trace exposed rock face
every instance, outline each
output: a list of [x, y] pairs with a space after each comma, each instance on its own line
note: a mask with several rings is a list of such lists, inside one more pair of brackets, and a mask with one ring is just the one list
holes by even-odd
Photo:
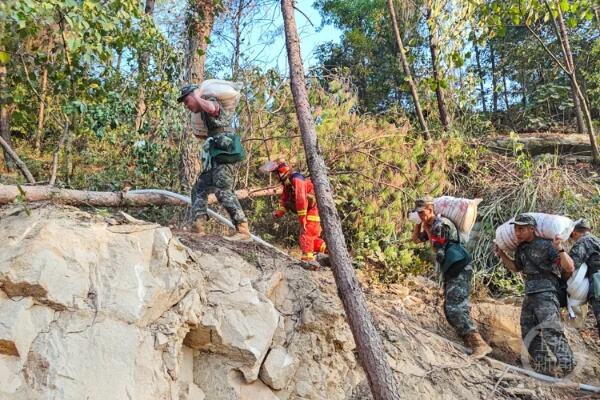
[[284, 347], [279, 346], [272, 348], [261, 368], [260, 375], [262, 381], [272, 388], [278, 390], [283, 389], [294, 375], [297, 366], [297, 362], [295, 358], [289, 355]]
[[[0, 209], [0, 400], [82, 400], [269, 400], [300, 399], [355, 400], [371, 398], [364, 374], [356, 358], [355, 347], [330, 271], [307, 272], [289, 260], [253, 244], [233, 244], [212, 235], [199, 240], [182, 232], [177, 239], [168, 228], [146, 223], [118, 223], [113, 219], [98, 217], [67, 207], [38, 207], [28, 215], [17, 207]], [[404, 398], [450, 399], [485, 398], [494, 388], [501, 371], [473, 360], [409, 319], [408, 308], [417, 313], [418, 297], [411, 296], [409, 289], [396, 288], [390, 303], [372, 301], [373, 310], [391, 363], [401, 383]], [[532, 381], [520, 379], [532, 399], [568, 397], [562, 389], [547, 389]], [[494, 398], [511, 398], [510, 385], [500, 384]], [[503, 381], [515, 382], [508, 374]]]

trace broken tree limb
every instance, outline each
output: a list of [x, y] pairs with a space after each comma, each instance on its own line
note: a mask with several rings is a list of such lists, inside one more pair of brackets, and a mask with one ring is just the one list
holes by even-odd
[[9, 143], [0, 136], [0, 144], [4, 149], [7, 154], [13, 159], [17, 166], [29, 183], [35, 183], [35, 179], [24, 162], [21, 160], [17, 154], [12, 148]]
[[[166, 195], [158, 193], [139, 193], [126, 191], [118, 192], [99, 192], [57, 188], [52, 186], [20, 186], [25, 195], [20, 194], [18, 185], [0, 185], [0, 205], [11, 203], [18, 199], [29, 202], [49, 201], [57, 203], [78, 206], [86, 205], [100, 207], [140, 207], [153, 205], [164, 206], [188, 206], [185, 201]], [[282, 192], [280, 187], [275, 188], [266, 188], [241, 190], [235, 191], [239, 199], [276, 195]], [[212, 193], [209, 197], [209, 204], [218, 202], [216, 198]]]
[[314, 185], [326, 241], [332, 263], [332, 269], [338, 290], [358, 351], [358, 356], [367, 378], [374, 400], [399, 400], [401, 396], [400, 389], [388, 362], [379, 333], [375, 326], [364, 295], [356, 276], [346, 244], [340, 220], [333, 197], [333, 191], [329, 181], [326, 165], [319, 151], [314, 120], [311, 114], [297, 28], [294, 13], [293, 0], [281, 0], [281, 6], [284, 22], [284, 27], [290, 72], [291, 87], [298, 121], [310, 174]]

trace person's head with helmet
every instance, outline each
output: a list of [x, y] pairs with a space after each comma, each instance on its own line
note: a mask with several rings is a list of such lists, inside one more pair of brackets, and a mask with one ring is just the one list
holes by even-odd
[[291, 172], [291, 168], [286, 162], [284, 158], [279, 158], [276, 160], [270, 160], [268, 161], [260, 167], [260, 170], [265, 173], [272, 173], [276, 174], [281, 183], [285, 183], [286, 179], [290, 176]]
[[590, 222], [587, 220], [582, 218], [575, 223], [574, 229], [570, 237], [574, 242], [578, 241], [580, 238], [585, 236], [591, 233], [592, 229]]

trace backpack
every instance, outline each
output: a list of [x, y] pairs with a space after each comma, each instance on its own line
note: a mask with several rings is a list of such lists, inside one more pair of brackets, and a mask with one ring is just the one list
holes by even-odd
[[[472, 262], [472, 257], [466, 250], [462, 244], [460, 238], [460, 234], [458, 234], [458, 241], [450, 240], [445, 244], [445, 254], [444, 261], [440, 268], [443, 276], [452, 277], [456, 276], [468, 265]], [[448, 219], [453, 224], [456, 226], [452, 221]]]
[[246, 153], [241, 141], [241, 135], [235, 133], [230, 136], [232, 138], [232, 142], [228, 149], [221, 149], [211, 146], [209, 151], [212, 159], [221, 164], [231, 164], [239, 162], [245, 159]]

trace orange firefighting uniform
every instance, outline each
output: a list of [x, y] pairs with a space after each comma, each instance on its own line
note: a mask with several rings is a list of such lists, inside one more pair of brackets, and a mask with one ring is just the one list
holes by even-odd
[[283, 182], [283, 189], [280, 199], [279, 208], [275, 211], [275, 216], [279, 217], [283, 216], [286, 210], [297, 213], [300, 226], [300, 233], [299, 244], [303, 253], [302, 260], [314, 260], [314, 253], [322, 252], [326, 252], [326, 245], [323, 239], [320, 237], [322, 230], [312, 181], [296, 171], [286, 177]]

